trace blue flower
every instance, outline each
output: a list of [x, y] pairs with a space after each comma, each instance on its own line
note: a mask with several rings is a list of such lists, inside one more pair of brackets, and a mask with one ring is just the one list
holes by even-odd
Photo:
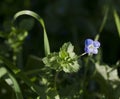
[[84, 51], [89, 54], [97, 54], [98, 53], [98, 49], [100, 46], [100, 42], [96, 41], [94, 41], [91, 39], [86, 39], [85, 42], [85, 47]]

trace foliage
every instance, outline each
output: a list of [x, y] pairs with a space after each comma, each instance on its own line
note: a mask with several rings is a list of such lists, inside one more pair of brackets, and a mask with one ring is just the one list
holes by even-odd
[[77, 59], [78, 56], [73, 52], [73, 48], [74, 48], [72, 44], [69, 42], [67, 43], [65, 43], [62, 47], [61, 49], [60, 47], [60, 52], [58, 53], [55, 52], [48, 55], [47, 57], [43, 58], [43, 60], [44, 64], [50, 68], [55, 70], [59, 72], [63, 70], [63, 71], [67, 73], [76, 72], [79, 70], [79, 65], [76, 59]]
[[[109, 8], [107, 7], [104, 14], [103, 20], [100, 26], [99, 33], [93, 36], [95, 40], [89, 39], [84, 39], [85, 44], [82, 42], [85, 48], [81, 47], [81, 51], [83, 48], [85, 52], [79, 55], [74, 49], [77, 48], [70, 41], [65, 43], [60, 47], [59, 51], [55, 51], [55, 49], [52, 53], [50, 47], [45, 25], [43, 19], [36, 13], [32, 11], [28, 10], [19, 11], [14, 15], [13, 19], [10, 23], [9, 29], [7, 29], [4, 31], [0, 31], [0, 36], [3, 41], [0, 46], [0, 84], [0, 99], [8, 99], [8, 97], [11, 99], [91, 99], [116, 99], [120, 98], [120, 81], [119, 76], [120, 60], [116, 60], [118, 61], [112, 65], [104, 62], [102, 58], [103, 52], [102, 39], [100, 39], [102, 32], [104, 28], [107, 24]], [[40, 23], [42, 28], [43, 38], [43, 44], [45, 56], [41, 57], [38, 55], [31, 55], [26, 58], [24, 47], [27, 39], [29, 39], [30, 33], [35, 24], [35, 19]], [[116, 8], [112, 9], [113, 19], [117, 28], [118, 33], [118, 37], [120, 37], [120, 32], [119, 28], [120, 22], [119, 15]], [[76, 26], [70, 26], [72, 27], [71, 31], [76, 32]], [[18, 19], [23, 16], [28, 16], [24, 20]], [[62, 16], [64, 12], [58, 12]], [[29, 19], [28, 17], [33, 17]], [[71, 22], [70, 25], [74, 23]], [[39, 42], [36, 43], [39, 45]], [[35, 45], [32, 46], [35, 47]]]

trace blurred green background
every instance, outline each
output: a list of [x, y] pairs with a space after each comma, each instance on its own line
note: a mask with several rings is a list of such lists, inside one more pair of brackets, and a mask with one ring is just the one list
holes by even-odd
[[[11, 21], [15, 13], [22, 10], [31, 10], [37, 13], [43, 18], [45, 22], [46, 28], [50, 43], [51, 51], [59, 51], [59, 49], [62, 45], [63, 43], [68, 41], [72, 42], [75, 46], [75, 50], [77, 54], [80, 54], [84, 52], [84, 40], [87, 38], [94, 38], [99, 33], [99, 29], [101, 25], [105, 13], [105, 9], [108, 7], [109, 9], [107, 21], [102, 32], [101, 33], [99, 41], [101, 42], [102, 60], [104, 62], [111, 65], [116, 63], [120, 58], [120, 38], [117, 31], [114, 20], [113, 15], [112, 8], [118, 9], [117, 10], [117, 11], [120, 16], [120, 0], [1, 0], [0, 3], [0, 31], [4, 31], [4, 33], [8, 33], [10, 30]], [[25, 25], [28, 25], [29, 35], [28, 36], [25, 40], [23, 46], [23, 63], [25, 64], [29, 55], [35, 55], [41, 57], [45, 56], [44, 55], [43, 42], [43, 36], [42, 29], [41, 25], [30, 17], [22, 17], [18, 19], [17, 25], [19, 24], [21, 20], [26, 19], [27, 19], [28, 24], [26, 23]], [[4, 38], [0, 38], [0, 49], [4, 51], [4, 50], [8, 50], [10, 54], [11, 51], [2, 45], [3, 41], [4, 43]], [[6, 91], [3, 89], [1, 89], [1, 92], [3, 93]], [[1, 80], [0, 85], [4, 83]], [[23, 27], [24, 29], [24, 24], [21, 23]]]

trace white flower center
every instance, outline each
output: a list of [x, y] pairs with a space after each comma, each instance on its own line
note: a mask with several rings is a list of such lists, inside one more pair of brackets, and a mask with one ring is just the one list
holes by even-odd
[[92, 44], [87, 47], [92, 50], [93, 48], [94, 50], [94, 45]]

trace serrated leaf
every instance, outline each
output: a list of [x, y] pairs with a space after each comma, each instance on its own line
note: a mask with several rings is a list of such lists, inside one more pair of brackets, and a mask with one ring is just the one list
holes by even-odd
[[50, 67], [52, 69], [59, 70], [60, 69], [59, 64], [57, 61], [57, 60], [59, 57], [58, 58], [58, 53], [55, 52], [48, 55], [48, 56], [42, 59], [44, 64], [48, 67]]
[[47, 57], [43, 58], [43, 60], [44, 64], [52, 69], [57, 70], [55, 71], [59, 71], [63, 70], [65, 72], [69, 73], [73, 72], [77, 72], [78, 71], [80, 66], [79, 65], [77, 60], [77, 56], [73, 50], [74, 49], [73, 45], [69, 42], [68, 43], [64, 43], [62, 47], [61, 47], [59, 52], [57, 54], [56, 52], [54, 53], [49, 54]]

